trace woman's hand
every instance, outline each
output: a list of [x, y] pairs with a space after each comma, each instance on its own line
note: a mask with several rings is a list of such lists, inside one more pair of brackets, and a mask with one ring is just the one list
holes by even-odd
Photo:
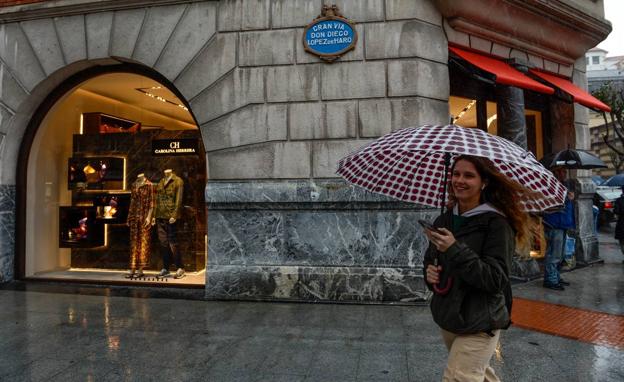
[[427, 282], [430, 284], [438, 284], [440, 281], [440, 276], [439, 276], [442, 270], [442, 267], [429, 264], [427, 268], [426, 273]]
[[431, 243], [433, 243], [437, 250], [441, 252], [444, 252], [451, 246], [456, 242], [456, 240], [451, 232], [445, 228], [439, 228], [435, 231], [427, 229], [425, 231], [426, 234]]

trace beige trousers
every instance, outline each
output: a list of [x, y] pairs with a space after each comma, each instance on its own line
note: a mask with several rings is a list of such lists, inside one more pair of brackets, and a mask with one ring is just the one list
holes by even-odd
[[500, 330], [493, 331], [494, 336], [492, 337], [485, 333], [481, 333], [468, 335], [458, 335], [441, 329], [442, 336], [449, 353], [447, 364], [443, 377], [443, 382], [452, 381], [462, 382], [466, 381], [475, 382], [499, 382], [499, 379], [489, 364], [491, 358], [495, 351], [500, 335]]

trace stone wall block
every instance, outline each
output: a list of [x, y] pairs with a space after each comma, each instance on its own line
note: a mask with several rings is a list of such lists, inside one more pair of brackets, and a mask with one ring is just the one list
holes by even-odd
[[386, 84], [385, 67], [384, 62], [354, 62], [350, 63], [337, 63], [322, 66], [322, 96], [323, 100], [336, 99], [365, 98], [385, 97], [386, 93]]
[[290, 138], [294, 140], [301, 139], [321, 139], [344, 138], [356, 138], [356, 116], [357, 104], [354, 100], [345, 102], [311, 103], [298, 103], [289, 105], [289, 116]]
[[561, 76], [568, 77], [572, 77], [574, 69], [573, 65], [569, 65], [559, 64], [559, 73]]
[[236, 43], [237, 39], [236, 34], [230, 33], [218, 34], [215, 39], [210, 42], [184, 70], [174, 83], [180, 92], [189, 100], [193, 99], [198, 94], [234, 68], [236, 65]]
[[290, 139], [295, 140], [321, 138], [323, 133], [325, 124], [324, 121], [323, 104], [319, 102], [309, 102], [305, 103], [295, 103], [289, 104], [289, 115], [288, 122], [290, 134]]
[[267, 68], [267, 100], [270, 102], [289, 102], [319, 100], [319, 81], [320, 74], [319, 65], [300, 65], [294, 66], [273, 67]]
[[149, 8], [133, 54], [133, 59], [141, 62], [148, 66], [154, 66], [164, 47], [181, 17], [187, 5], [172, 5], [170, 6], [164, 6]]
[[40, 19], [38, 20], [31, 20], [22, 22], [21, 25], [46, 73], [48, 75], [65, 65], [62, 51], [58, 40], [53, 21], [50, 19]]
[[392, 131], [392, 113], [391, 102], [387, 99], [374, 99], [370, 100], [359, 100], [358, 116], [360, 132], [360, 137], [367, 138], [372, 138], [379, 137]]
[[[516, 49], [512, 49], [510, 53], [510, 58], [514, 58], [518, 60], [520, 60], [520, 62], [525, 61], [523, 62], [528, 62], [528, 54], [524, 51], [523, 51]], [[471, 35], [471, 41], [473, 37]]]
[[363, 22], [380, 21], [384, 21], [384, 0], [369, 0], [365, 1], [357, 0], [335, 0], [330, 3], [335, 4], [339, 7], [340, 12], [348, 19], [358, 23]]
[[463, 32], [457, 31], [450, 26], [445, 19], [443, 23], [443, 28], [449, 42], [452, 42], [462, 46], [470, 46], [470, 36]]
[[11, 120], [14, 114], [11, 110], [7, 108], [0, 104], [0, 136], [2, 140], [0, 140], [0, 147], [2, 147], [2, 142], [7, 132], [11, 123]]
[[155, 69], [169, 79], [174, 80], [184, 68], [210, 39], [216, 33], [216, 4], [212, 2], [202, 2], [189, 4], [188, 8], [171, 36], [156, 65]]
[[409, 60], [393, 61], [388, 63], [388, 96], [422, 96], [444, 100], [448, 100], [450, 90], [448, 69], [447, 65], [417, 59], [415, 60]]
[[[364, 59], [364, 36], [365, 24], [356, 24], [355, 29], [357, 33], [358, 37], [355, 48], [346, 53], [340, 57], [339, 62], [352, 61], [359, 61]], [[312, 63], [325, 62], [318, 57], [305, 51], [303, 43], [303, 38], [304, 28], [297, 29], [296, 42], [296, 49], [297, 63]]]
[[308, 178], [310, 174], [310, 142], [271, 142], [263, 144], [242, 147], [229, 150], [208, 153], [209, 174], [210, 180], [245, 179], [270, 179], [293, 178]]
[[242, 8], [243, 0], [220, 0], [218, 6], [218, 31], [237, 31], [241, 29], [242, 21]]
[[208, 123], [201, 126], [202, 136], [207, 138], [204, 143], [206, 151], [218, 150], [250, 144], [287, 139], [287, 106], [283, 104], [275, 105], [251, 105], [230, 114], [224, 117]]
[[493, 43], [491, 41], [475, 36], [471, 35], [470, 38], [470, 47], [476, 50], [489, 54], [491, 53]]
[[370, 142], [370, 140], [342, 140], [338, 141], [313, 142], [312, 155], [312, 176], [315, 178], [334, 178], [339, 177], [336, 173], [338, 161], [345, 156]]
[[493, 55], [505, 58], [509, 57], [510, 52], [511, 48], [507, 46], [495, 43], [493, 43], [491, 52]]
[[[574, 105], [574, 119], [575, 123], [580, 124], [587, 125], [589, 122], [589, 109], [575, 102]], [[572, 77], [572, 81], [575, 85], [584, 90], [587, 91], [588, 87], [588, 83], [587, 78], [585, 73], [574, 69]], [[577, 142], [579, 147], [588, 145], [588, 142]]]
[[241, 28], [244, 30], [261, 29], [270, 29], [270, 16], [271, 0], [245, 0], [242, 4]]
[[443, 17], [442, 16], [434, 4], [434, 0], [420, 0], [416, 1], [394, 0], [386, 0], [386, 20], [417, 19], [437, 25], [441, 25]]
[[292, 29], [288, 30], [279, 30], [241, 33], [240, 37], [239, 62], [239, 66], [254, 66], [271, 65], [290, 64], [294, 63], [295, 54], [294, 51], [294, 41], [296, 30]]
[[544, 61], [542, 57], [537, 56], [529, 54], [528, 57], [529, 59], [529, 63], [535, 66], [539, 69], [543, 69], [544, 67]]
[[554, 73], [558, 73], [559, 68], [559, 64], [555, 62], [554, 62], [544, 59], [544, 69], [547, 71]]
[[237, 69], [225, 77], [213, 87], [203, 92], [191, 101], [191, 106], [200, 125], [247, 105], [251, 103], [260, 103], [264, 102], [264, 83], [262, 70], [258, 68], [251, 68], [249, 69]]
[[326, 138], [355, 138], [357, 134], [357, 101], [347, 101], [345, 102], [329, 102], [324, 104], [325, 108], [325, 120]]
[[272, 28], [304, 27], [314, 20], [321, 12], [322, 0], [272, 0], [272, 8], [271, 12], [272, 16]]
[[112, 35], [111, 34], [110, 52], [111, 56], [115, 56], [128, 58], [132, 57], [136, 41], [137, 41], [146, 12], [146, 9], [131, 9], [118, 11], [114, 12]]
[[103, 12], [99, 13], [88, 14], [85, 16], [87, 43], [87, 54], [89, 59], [105, 58], [109, 57], [109, 49], [113, 18], [113, 12]]
[[391, 101], [392, 125], [392, 131], [407, 127], [419, 126], [427, 124], [440, 125], [445, 125], [449, 123], [450, 119], [449, 111], [447, 102], [424, 98], [411, 98], [407, 99], [396, 99]]
[[372, 59], [395, 58], [408, 57], [417, 57], [424, 58], [443, 63], [448, 62], [448, 45], [442, 29], [436, 26], [414, 20], [402, 21], [383, 23], [376, 23], [366, 24], [366, 59]]
[[41, 81], [46, 77], [41, 65], [20, 25], [15, 22], [10, 24], [4, 24], [0, 26], [0, 56], [4, 62], [10, 69], [20, 84], [30, 91]]
[[[54, 19], [61, 46], [63, 50], [66, 62], [70, 63], [86, 59], [87, 57], [86, 42], [85, 23], [83, 15], [75, 15], [77, 16], [58, 17]], [[130, 55], [126, 55], [125, 57], [130, 57]]]
[[17, 111], [20, 106], [25, 100], [27, 97], [27, 93], [23, 89], [16, 81], [4, 63], [0, 63], [0, 87], [1, 85], [0, 100], [6, 105], [11, 108], [13, 112]]

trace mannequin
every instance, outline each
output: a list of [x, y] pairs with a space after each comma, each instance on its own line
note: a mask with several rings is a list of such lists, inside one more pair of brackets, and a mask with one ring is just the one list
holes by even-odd
[[137, 180], [131, 185], [131, 200], [128, 215], [128, 224], [130, 228], [130, 242], [131, 246], [130, 257], [130, 270], [126, 276], [127, 278], [140, 277], [144, 276], [143, 272], [143, 268], [149, 264], [149, 259], [151, 251], [151, 225], [155, 199], [153, 184], [142, 173], [137, 176]]
[[156, 205], [155, 222], [157, 226], [160, 249], [163, 259], [163, 268], [159, 274], [159, 276], [165, 277], [169, 275], [169, 268], [171, 264], [172, 258], [177, 269], [174, 278], [178, 279], [185, 276], [185, 272], [178, 246], [177, 233], [178, 222], [182, 215], [183, 180], [174, 173], [172, 169], [165, 169], [163, 172], [164, 176], [158, 183], [156, 191]]

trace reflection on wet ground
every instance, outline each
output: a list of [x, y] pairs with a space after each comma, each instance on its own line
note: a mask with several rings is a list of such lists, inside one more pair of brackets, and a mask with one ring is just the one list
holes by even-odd
[[[427, 307], [399, 306], [234, 302], [203, 301], [195, 299], [139, 298], [101, 295], [56, 293], [0, 288], [0, 380], [13, 381], [49, 380], [58, 381], [147, 381], [152, 380], [203, 381], [440, 381], [446, 358], [446, 351]], [[503, 381], [624, 381], [624, 348], [599, 341], [587, 342], [512, 326], [502, 337], [499, 355], [491, 362]], [[601, 236], [601, 254], [606, 263], [571, 271], [564, 276], [572, 285], [562, 292], [543, 289], [540, 280], [514, 286], [514, 293], [522, 302], [547, 307], [556, 304], [589, 312], [598, 312], [619, 322], [604, 331], [604, 335], [621, 335], [624, 304], [624, 267], [618, 245]], [[577, 314], [570, 327], [602, 329], [592, 320]], [[563, 320], [556, 314], [541, 317], [544, 322]]]

